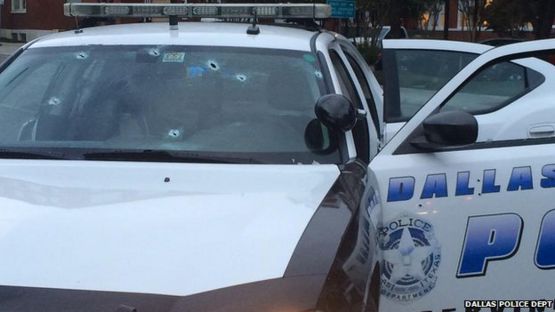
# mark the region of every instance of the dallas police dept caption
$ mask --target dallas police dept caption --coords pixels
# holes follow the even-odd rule
[[[531,311],[543,311],[547,308],[553,308],[554,302],[553,300],[464,300],[465,311],[471,312],[479,311],[483,308],[489,308],[493,311],[503,311],[512,309],[515,311],[520,311],[520,309],[524,309],[528,308]]]

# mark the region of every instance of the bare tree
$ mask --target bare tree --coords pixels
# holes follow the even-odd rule
[[[462,13],[466,28],[469,32],[470,36],[470,40],[474,42],[478,40],[480,33],[482,29],[483,18],[483,14],[486,4],[486,0],[458,0],[458,10]]]
[[[441,0],[435,0],[430,3],[430,4],[428,8],[429,16],[429,18],[432,22],[432,31],[434,31],[435,33],[438,23],[440,14],[444,6],[443,5],[443,1]]]

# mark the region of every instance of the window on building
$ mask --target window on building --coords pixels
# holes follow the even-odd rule
[[[26,0],[12,0],[11,5],[11,11],[14,13],[25,13],[26,11]]]

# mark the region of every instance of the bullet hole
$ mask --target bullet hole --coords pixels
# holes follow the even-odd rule
[[[179,129],[171,129],[170,131],[169,129],[168,136],[172,138],[177,138],[181,136],[181,133]]]
[[[477,178],[477,182],[480,182],[482,180],[478,179]]]
[[[165,183],[169,183],[170,181],[170,177],[165,177],[164,180]]]
[[[217,62],[213,60],[210,60],[207,62],[208,66],[211,70],[218,71],[220,68]]]
[[[149,55],[157,57],[160,56],[160,51],[157,49],[152,49],[148,51]]]
[[[51,97],[48,101],[48,105],[54,106],[58,106],[61,102],[61,100],[59,98],[55,97]]]
[[[424,206],[422,204],[418,204],[418,207],[421,208]]]
[[[243,74],[238,74],[235,76],[237,80],[241,82],[245,82],[247,80],[247,76]]]
[[[319,71],[316,71],[315,74],[316,78],[321,79],[323,78],[323,74]]]
[[[89,55],[87,52],[82,51],[76,54],[76,58],[82,60],[87,59]]]

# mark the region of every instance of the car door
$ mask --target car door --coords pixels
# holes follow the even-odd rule
[[[383,119],[385,120],[384,135],[385,142],[389,141],[398,130],[442,87],[465,66],[480,54],[490,49],[492,47],[480,44],[439,40],[383,40],[382,60],[373,68],[378,72],[376,76],[383,77],[384,93],[384,112]]]
[[[370,163],[369,186],[379,194],[371,207],[373,224],[377,228],[380,269],[380,311],[438,311],[553,311],[553,306],[546,308],[499,309],[492,307],[472,307],[464,300],[552,299],[555,294],[552,285],[555,274],[555,138],[530,137],[525,139],[497,139],[460,146],[446,144],[435,145],[421,143],[436,140],[430,125],[437,125],[437,119],[449,115],[448,100],[461,95],[474,78],[507,61],[518,61],[541,52],[555,54],[555,40],[544,40],[497,48],[478,57],[456,75],[427,102]],[[550,115],[555,115],[555,89],[543,94],[544,101],[551,104]],[[471,116],[479,129],[485,121]],[[470,116],[457,111],[456,116]],[[455,124],[464,124],[459,117]],[[461,138],[449,138],[455,141]]]

